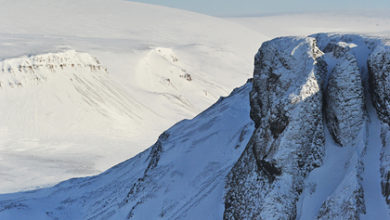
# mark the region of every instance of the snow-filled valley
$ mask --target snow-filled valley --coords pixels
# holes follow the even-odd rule
[[[390,18],[387,14],[313,13],[245,17],[219,18],[171,8],[119,0],[50,1],[0,0],[0,141],[0,219],[224,219],[277,219],[282,216],[294,219],[375,219],[390,219],[389,196],[389,132],[387,115],[388,53],[390,34]],[[313,34],[320,32],[347,33],[351,34]],[[293,37],[270,39],[286,35],[311,37]],[[255,72],[253,68],[254,56],[261,45],[255,59]]]

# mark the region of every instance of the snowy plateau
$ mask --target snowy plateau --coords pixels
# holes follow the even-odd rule
[[[219,18],[176,9],[118,0],[33,0],[0,0],[0,219],[234,219],[390,219],[390,85],[390,16],[386,14],[299,14],[252,17]]]

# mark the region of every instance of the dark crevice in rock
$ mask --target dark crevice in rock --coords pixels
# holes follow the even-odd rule
[[[275,177],[276,176],[280,176],[282,173],[281,169],[276,167],[277,166],[273,163],[268,162],[265,160],[257,160],[257,166],[261,168],[271,181],[271,182],[274,181]]]
[[[277,139],[279,136],[285,129],[288,125],[289,121],[288,118],[285,113],[282,113],[279,109],[281,108],[276,108],[278,109],[275,117],[271,119],[269,123],[270,127],[269,127],[274,139]]]
[[[163,132],[165,133],[161,134],[157,141],[152,147],[150,154],[147,159],[148,161],[149,159],[149,163],[144,173],[146,175],[148,171],[156,167],[157,166],[160,159],[160,155],[162,151],[162,142],[166,141],[168,139],[169,135],[167,132]]]
[[[259,171],[264,173],[267,177],[270,183],[271,183],[275,180],[276,176],[280,176],[282,174],[282,170],[280,168],[276,167],[276,164],[271,162],[266,161],[265,157],[262,159],[258,158],[260,157],[255,156],[255,157],[257,168]],[[252,147],[254,155],[258,155],[260,154],[256,152],[256,148],[254,147]]]

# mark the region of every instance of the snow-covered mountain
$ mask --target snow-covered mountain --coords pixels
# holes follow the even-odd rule
[[[119,0],[68,0],[37,0],[33,2],[26,0],[2,0],[0,10],[0,177],[0,192],[11,192],[45,186],[73,177],[97,174],[122,161],[134,156],[155,142],[158,135],[178,121],[184,119],[192,118],[215,102],[221,96],[225,96],[238,85],[244,83],[251,74],[251,59],[259,42],[265,39],[262,35],[240,25],[218,18],[174,9]]]
[[[160,217],[171,219],[182,218],[188,215],[209,218],[215,218],[223,214],[223,190],[225,183],[224,178],[240,155],[249,139],[254,127],[249,115],[250,108],[249,101],[249,93],[251,89],[251,82],[234,91],[230,97],[220,100],[214,105],[194,119],[180,122],[162,134],[153,146],[137,156],[114,167],[98,176],[78,179],[73,179],[58,185],[53,188],[38,190],[32,193],[32,197],[41,198],[34,201],[27,201],[28,197],[18,194],[1,195],[0,210],[0,219],[50,219],[54,218],[67,219],[125,219],[129,217],[137,219],[153,219]]]
[[[388,56],[390,49],[387,43],[374,38],[352,35],[334,35],[319,34],[306,38],[279,38],[263,44],[255,60],[254,88],[251,93],[251,116],[256,125],[256,129],[241,157],[228,175],[224,219],[359,219],[388,219],[390,212],[387,196],[386,162],[382,163],[387,147],[383,135],[388,132],[386,119],[379,114],[385,106],[378,106],[378,96],[385,97],[384,93],[379,93],[389,87],[386,76],[389,67]],[[376,86],[372,81],[382,82]]]
[[[242,87],[235,89],[229,97],[221,99],[208,109],[193,119],[181,121],[162,134],[153,146],[135,157],[116,166],[97,176],[69,180],[49,188],[0,196],[0,219],[210,219],[390,219],[389,186],[389,120],[390,111],[388,106],[390,65],[390,43],[385,39],[356,35],[330,34],[316,34],[308,37],[282,37],[263,43],[255,58],[254,78]]]
[[[1,122],[11,131],[16,131],[22,135],[31,136],[38,135],[43,133],[49,136],[58,134],[58,130],[68,131],[60,135],[64,136],[74,133],[81,135],[97,132],[114,130],[114,126],[127,126],[140,123],[143,119],[139,112],[149,110],[135,100],[131,100],[110,78],[106,68],[97,59],[86,53],[79,53],[72,50],[64,52],[43,54],[35,56],[5,59],[0,62],[0,72],[1,97],[4,104],[1,110]],[[111,135],[126,135],[120,132],[126,129],[118,129]]]
[[[122,0],[0,0],[0,61],[1,65],[0,114],[0,192],[11,192],[45,186],[73,177],[98,174],[112,166],[139,153],[155,142],[157,136],[179,120],[192,118],[212,104],[221,96],[225,96],[236,86],[242,84],[251,76],[253,55],[262,42],[281,35],[306,35],[310,33],[335,31],[389,33],[390,29],[388,15],[367,17],[359,14],[351,19],[350,15],[337,16],[324,14],[267,16],[246,18],[217,18],[186,11]],[[101,69],[91,69],[92,65]]]

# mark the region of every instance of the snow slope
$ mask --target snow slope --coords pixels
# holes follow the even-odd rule
[[[277,219],[281,218],[298,219],[389,219],[390,207],[386,200],[388,195],[387,162],[389,129],[387,121],[390,115],[387,103],[380,100],[387,98],[389,70],[389,43],[382,39],[356,35],[316,34],[308,37],[290,37],[280,38],[264,43],[256,57],[254,79],[236,90],[228,97],[222,99],[193,119],[181,121],[160,135],[156,143],[145,151],[97,176],[71,179],[53,187],[26,192],[0,195],[0,219],[209,219],[243,219],[252,218]],[[332,128],[342,128],[342,134]],[[338,120],[333,117],[347,117],[343,120]],[[350,78],[343,76],[359,74]]]
[[[58,177],[71,177],[75,175],[87,175],[106,168],[107,164],[116,164],[116,155],[126,148],[128,144],[127,137],[131,133],[135,139],[138,134],[137,126],[145,125],[148,119],[158,118],[150,110],[129,96],[124,89],[112,80],[105,67],[91,55],[70,50],[65,52],[44,54],[35,56],[0,60],[0,113],[1,126],[0,171],[2,175],[1,190],[13,190],[45,183],[58,181]],[[109,152],[103,148],[97,147],[104,144],[111,148]],[[134,148],[134,150],[142,150],[142,148]],[[104,155],[107,158],[98,158]]]
[[[390,217],[390,207],[385,200],[382,170],[387,168],[382,157],[387,147],[384,136],[388,130],[381,118],[388,116],[386,108],[378,117],[373,107],[371,97],[376,92],[380,97],[388,90],[377,86],[368,88],[368,79],[383,73],[371,71],[373,66],[387,73],[388,62],[381,58],[389,53],[388,46],[380,39],[355,35],[320,34],[309,37],[294,37],[278,38],[263,44],[256,57],[254,87],[251,82],[233,91],[231,96],[224,98],[192,120],[182,121],[163,133],[152,147],[135,157],[116,166],[97,176],[70,180],[49,188],[34,191],[0,195],[0,219],[28,219],[32,218],[47,219],[176,219],[223,218],[227,219],[256,218],[260,216],[266,219],[280,218],[307,219],[370,219],[375,218],[386,219]],[[359,74],[357,78],[346,79],[345,75]],[[355,92],[357,88],[364,88],[364,94]],[[378,86],[387,81],[380,76]],[[345,124],[348,120],[362,123]],[[333,117],[348,117],[341,121]],[[318,114],[325,107],[324,116]],[[269,140],[275,141],[271,144],[263,144]],[[344,129],[340,133],[332,128]],[[284,129],[277,126],[292,126]],[[270,97],[267,92],[276,95]],[[276,213],[269,210],[281,210]],[[256,100],[262,101],[258,106]],[[363,82],[357,80],[360,76]]]
[[[193,117],[216,101],[219,96],[225,96],[235,87],[251,76],[253,55],[262,42],[280,35],[304,35],[320,31],[362,32],[389,34],[389,15],[334,15],[324,14],[284,15],[243,18],[217,18],[176,9],[118,0],[50,0],[37,0],[33,2],[26,0],[0,0],[0,60],[2,64],[16,61],[23,64],[33,57],[55,54],[67,57],[70,50],[74,54],[82,54],[98,61],[100,66],[108,71],[103,78],[87,78],[91,91],[98,91],[105,88],[105,104],[90,106],[85,99],[97,98],[95,92],[81,94],[75,82],[62,75],[72,71],[76,76],[90,75],[88,70],[62,70],[50,75],[47,71],[41,74],[51,76],[35,86],[0,89],[0,119],[5,122],[0,125],[0,173],[1,177],[0,192],[8,192],[44,186],[72,177],[97,174],[117,163],[133,156],[152,144],[160,133],[179,120]],[[29,78],[29,85],[35,84],[34,78]],[[1,78],[10,76],[3,71]],[[116,101],[110,99],[114,94]]]
[[[250,82],[242,87],[235,90],[229,97],[221,99],[215,104],[192,120],[185,120],[178,123],[161,135],[159,139],[151,148],[97,176],[70,180],[59,184],[51,188],[21,193],[0,195],[0,219],[125,219],[129,217],[136,219],[155,219],[159,218],[172,219],[216,219],[221,218],[224,208],[223,200],[224,194],[225,177],[245,147],[253,131],[254,126],[249,117],[249,92],[252,88]]]
[[[234,87],[245,82],[252,72],[250,63],[257,44],[265,38],[260,34],[234,23],[221,19],[179,10],[119,0],[93,0],[77,1],[48,0],[26,1],[0,0],[0,118],[2,122],[0,126],[0,192],[10,192],[52,184],[71,177],[97,174],[116,164],[137,154],[152,144],[160,133],[179,120],[193,117],[216,101],[221,96],[227,95]]]

